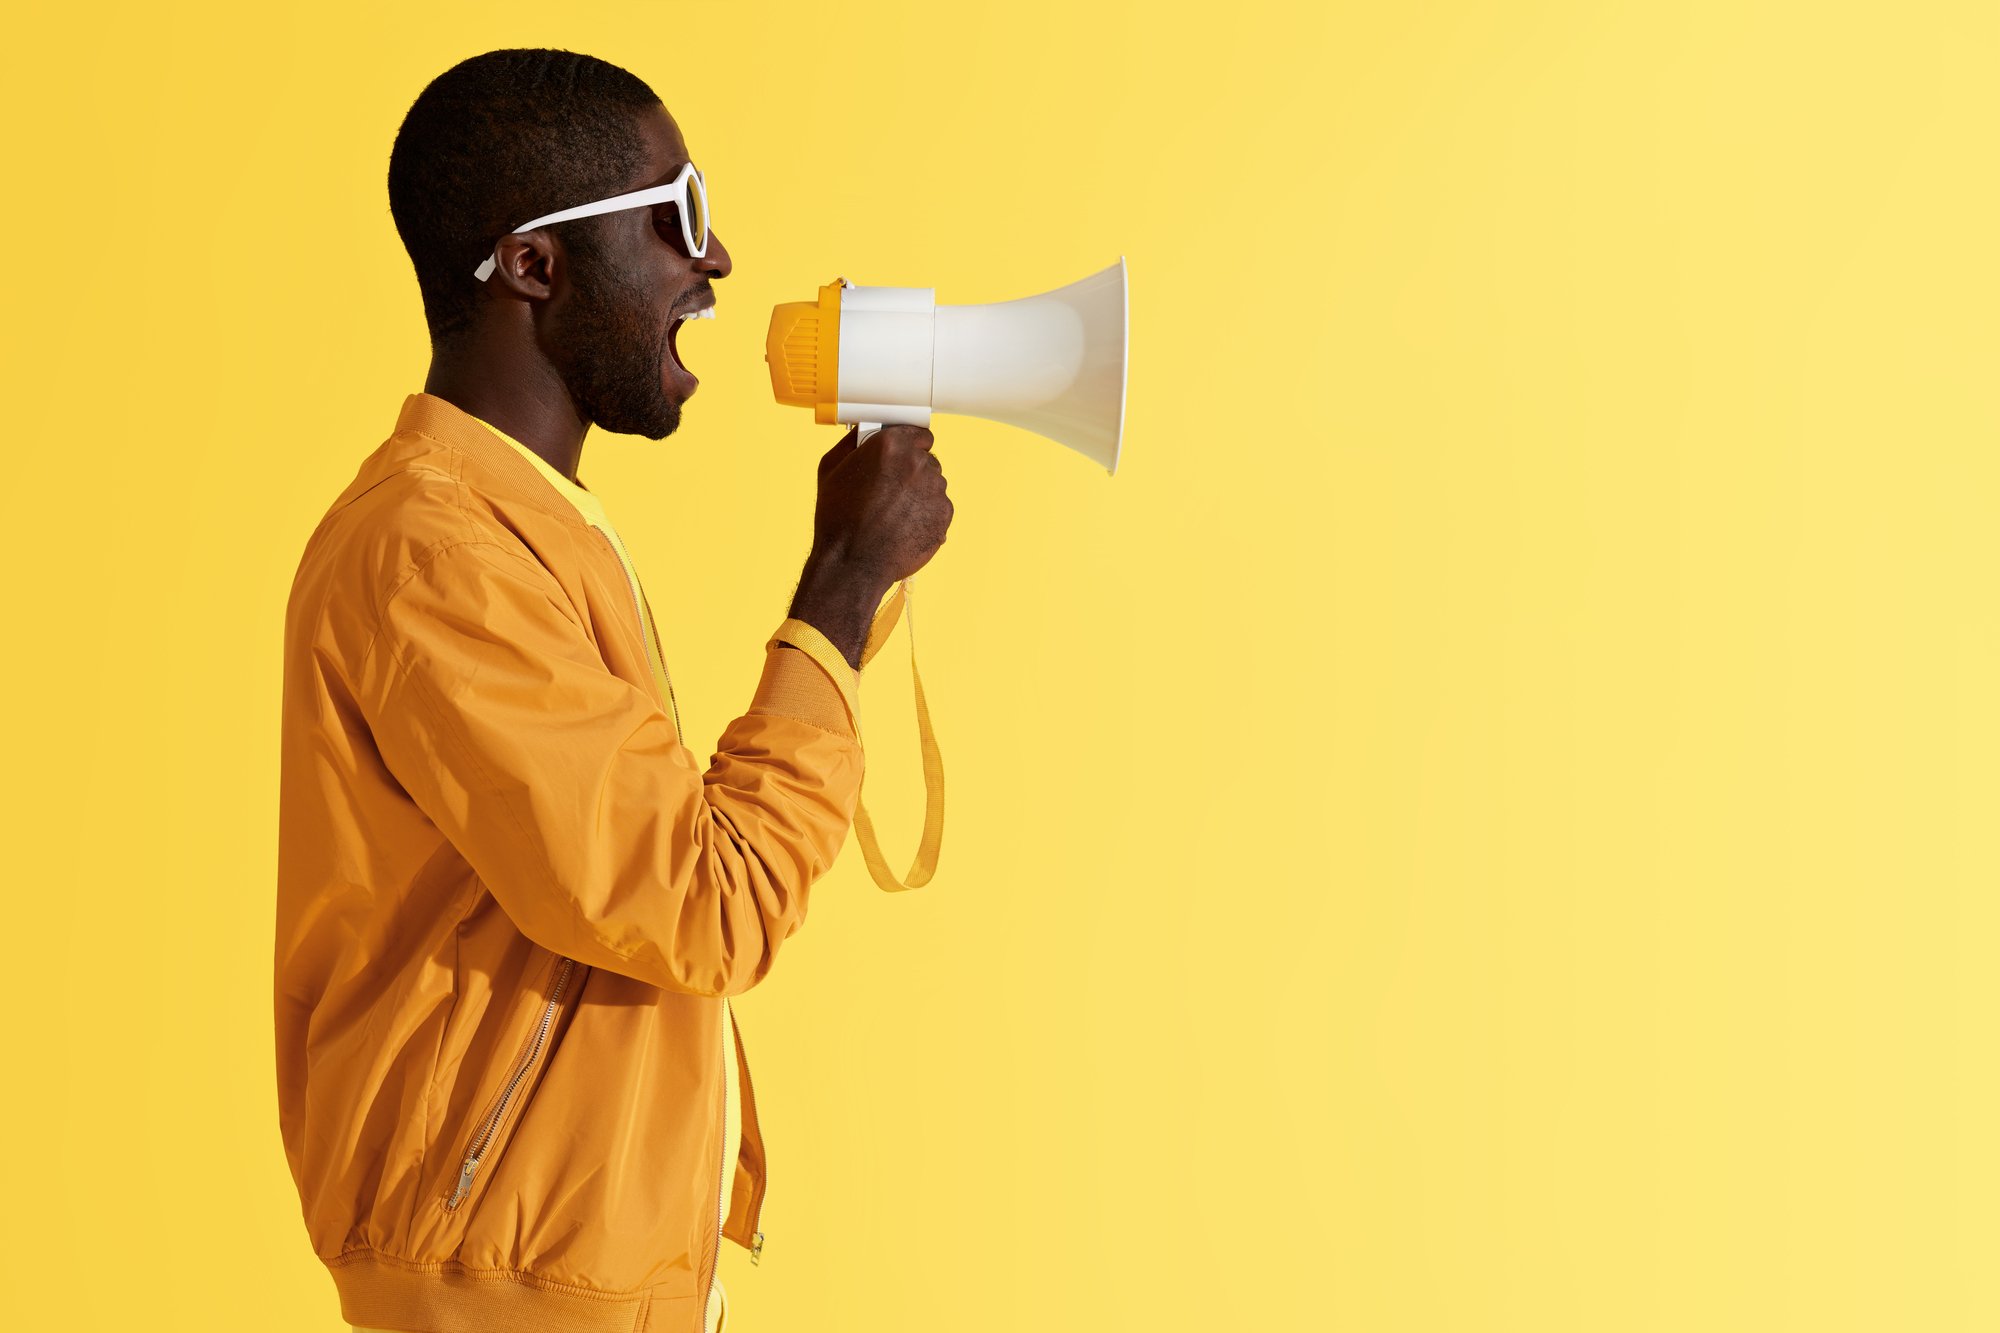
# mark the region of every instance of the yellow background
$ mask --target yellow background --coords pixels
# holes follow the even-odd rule
[[[429,348],[384,189],[392,134],[427,79],[481,49],[554,44],[617,61],[659,90],[708,176],[735,270],[685,354],[704,382],[669,440],[591,436],[583,461],[646,577],[691,736],[712,739],[744,707],[809,543],[815,459],[838,436],[771,402],[760,346],[769,308],[831,281],[932,286],[945,304],[1013,299],[1129,259],[1132,363],[1120,474],[1006,426],[939,419],[957,522],[917,589],[917,646],[949,778],[947,840],[931,886],[877,892],[852,840],[770,980],[738,1004],[772,1160],[763,1265],[729,1245],[722,1264],[740,1330],[1974,1330],[2000,1326],[2000,1086],[1996,1066],[2000,767],[1994,154],[2000,14],[1990,3],[1007,4],[662,5],[51,6],[10,22],[6,486],[8,781],[5,1325],[16,1330],[341,1330],[331,1282],[308,1249],[276,1130],[269,1006],[281,613],[304,536],[423,379]],[[914,849],[923,800],[902,630],[867,676],[871,809],[899,871]]]

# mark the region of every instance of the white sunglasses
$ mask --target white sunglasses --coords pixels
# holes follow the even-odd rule
[[[524,233],[541,226],[610,212],[662,203],[675,203],[688,253],[694,257],[704,257],[709,234],[709,211],[705,179],[690,161],[671,183],[626,193],[544,215],[513,229],[508,235]],[[497,241],[495,251],[474,272],[478,281],[485,282],[497,266]]]

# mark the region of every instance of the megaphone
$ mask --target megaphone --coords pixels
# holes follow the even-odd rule
[[[1020,427],[1067,446],[1116,475],[1125,410],[1128,309],[1125,259],[1117,263],[1067,286],[1016,300],[980,305],[937,305],[932,288],[860,286],[841,278],[819,289],[818,300],[777,305],[767,334],[766,357],[778,402],[813,408],[818,424],[857,424],[861,440],[885,423],[929,426],[933,411],[975,416]]]
[[[777,305],[767,334],[766,357],[778,402],[813,408],[818,424],[856,424],[858,443],[888,423],[929,427],[933,411],[970,415],[1017,426],[1065,445],[1115,474],[1121,450],[1125,407],[1128,307],[1124,256],[1117,263],[1076,282],[1036,296],[985,305],[939,306],[932,289],[855,285],[842,277],[819,289],[818,300]],[[906,882],[897,879],[883,858],[864,800],[857,802],[855,822],[864,859],[879,888],[892,891],[921,887],[934,873],[943,828],[943,773],[916,663],[911,579],[905,577],[875,614],[860,661],[868,665],[907,606],[911,643],[911,665],[926,789],[926,813],[920,845]],[[860,731],[857,674],[828,640],[809,625],[795,645],[815,658],[839,686]]]

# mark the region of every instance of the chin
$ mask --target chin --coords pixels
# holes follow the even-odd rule
[[[594,425],[610,433],[660,440],[674,433],[681,424],[681,403],[662,394],[644,403],[630,403],[603,410],[593,416]]]
[[[675,433],[681,424],[682,414],[682,403],[669,400],[662,411],[656,414],[651,424],[652,428],[642,432],[644,438],[656,440],[663,439]]]
[[[679,402],[673,404],[658,424],[660,428],[651,438],[664,438],[676,432],[683,425],[683,404]]]

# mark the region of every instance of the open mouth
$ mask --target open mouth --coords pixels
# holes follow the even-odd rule
[[[691,319],[715,319],[715,307],[711,306],[704,309],[679,316],[671,323],[669,333],[669,352],[676,366],[684,372],[690,373],[678,350],[678,339],[683,325]]]

